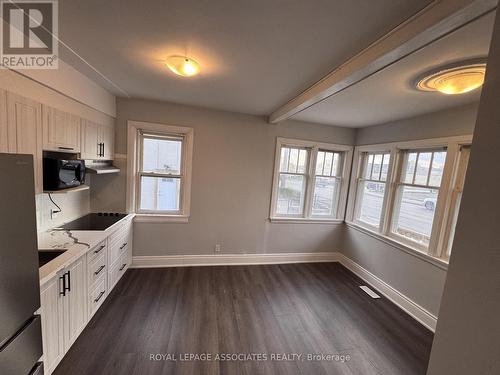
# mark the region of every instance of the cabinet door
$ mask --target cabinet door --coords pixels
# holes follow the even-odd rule
[[[99,125],[88,120],[81,120],[81,155],[83,159],[89,159],[93,160],[99,158],[99,147],[100,127]]]
[[[48,150],[78,152],[80,151],[80,119],[76,116],[70,114],[47,106],[43,106],[43,149]]]
[[[102,158],[106,160],[112,160],[114,157],[114,125],[101,125],[100,128],[101,133],[100,140],[103,144],[104,150],[104,154]]]
[[[0,90],[0,152],[5,153],[9,152],[8,144],[8,129],[7,125],[6,104],[6,98],[4,90]]]
[[[64,345],[63,323],[64,319],[63,303],[64,297],[60,294],[62,291],[62,281],[59,277],[62,275],[58,275],[41,287],[41,308],[42,330],[43,352],[43,360],[46,374],[50,374],[55,368],[65,354]]]
[[[88,297],[87,290],[87,278],[86,265],[87,267],[86,255],[84,255],[65,269],[65,272],[69,272],[67,279],[68,285],[68,290],[64,299],[65,305],[65,350],[67,351],[75,341],[87,323],[87,301]]]
[[[15,134],[15,137],[9,137],[9,151],[21,154],[31,154],[34,156],[35,176],[35,187],[36,193],[41,193],[43,189],[42,160],[41,116],[41,104],[34,101],[9,92],[7,95],[7,102],[8,130],[10,134]]]

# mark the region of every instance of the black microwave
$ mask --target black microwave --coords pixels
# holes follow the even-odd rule
[[[43,160],[43,182],[44,190],[61,190],[82,185],[85,181],[85,164],[84,160],[64,160],[52,158],[45,158]]]

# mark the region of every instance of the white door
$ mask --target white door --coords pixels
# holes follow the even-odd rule
[[[88,120],[81,120],[81,155],[83,159],[89,159],[93,160],[99,158],[100,149],[99,144],[99,131],[100,125],[99,125]]]
[[[43,150],[49,150],[75,152],[80,152],[80,119],[76,116],[47,106],[43,106]]]
[[[87,323],[87,301],[88,297],[87,292],[86,254],[65,269],[67,276],[66,280],[67,284],[67,290],[64,302],[65,302],[65,350],[67,351],[77,338]]]
[[[42,328],[43,350],[43,360],[46,374],[50,374],[55,368],[65,354],[64,345],[64,298],[61,294],[63,290],[62,279],[61,280],[62,272],[41,287],[41,310]]]
[[[7,111],[9,138],[9,151],[21,154],[32,154],[34,157],[35,181],[35,189],[37,193],[41,193],[43,189],[42,160],[41,114],[41,104],[37,102],[9,92],[7,94]]]

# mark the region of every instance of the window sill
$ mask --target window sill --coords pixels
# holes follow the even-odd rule
[[[303,218],[292,218],[276,217],[272,217],[269,219],[271,223],[276,223],[281,224],[285,223],[290,224],[294,223],[297,224],[305,224],[303,223],[312,224],[328,224],[333,225],[342,224],[344,220],[336,219],[321,219],[313,218],[309,219]]]
[[[407,253],[431,264],[446,271],[447,271],[448,267],[448,263],[444,260],[437,258],[431,256],[396,240],[387,236],[383,235],[365,227],[353,222],[347,222],[346,220],[346,225],[349,227],[359,231],[372,237],[388,244],[389,245]]]
[[[133,222],[144,223],[189,223],[189,216],[175,215],[148,214],[136,214]]]

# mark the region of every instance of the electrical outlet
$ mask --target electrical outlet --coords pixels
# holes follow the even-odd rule
[[[221,250],[221,244],[216,244],[214,250],[216,252],[220,252]]]
[[[60,212],[61,211],[57,210],[51,209],[51,220],[53,220],[57,218],[57,217]]]

